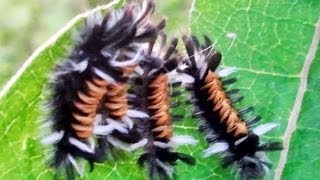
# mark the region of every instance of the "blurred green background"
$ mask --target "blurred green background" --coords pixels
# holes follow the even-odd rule
[[[110,2],[110,0],[27,0],[1,0],[0,3],[0,65],[0,90],[8,80],[21,66],[26,59],[31,55],[34,50],[48,39],[71,19],[78,14],[94,7],[100,4],[104,4]],[[157,1],[157,11],[167,18],[170,17],[175,17],[170,19],[170,24],[168,24],[168,29],[170,34],[175,34],[175,32],[186,32],[187,17],[191,4],[191,0],[171,0],[169,1]]]

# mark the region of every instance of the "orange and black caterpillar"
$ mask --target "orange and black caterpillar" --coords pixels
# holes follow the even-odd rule
[[[178,71],[188,74],[193,81],[189,85],[188,89],[192,90],[192,101],[195,109],[195,113],[200,119],[200,129],[204,132],[207,142],[211,144],[209,148],[204,151],[204,156],[207,157],[220,152],[225,153],[222,161],[223,167],[234,164],[239,168],[238,171],[243,179],[251,179],[264,176],[271,165],[265,159],[263,151],[272,151],[281,149],[281,145],[279,142],[261,143],[258,135],[262,135],[276,126],[274,123],[267,123],[250,130],[250,126],[260,120],[260,116],[247,120],[243,119],[243,114],[250,111],[251,107],[241,110],[237,110],[232,104],[241,100],[241,98],[231,99],[231,95],[238,91],[234,90],[225,91],[225,86],[235,81],[235,79],[222,80],[221,77],[225,76],[231,73],[232,69],[219,70],[218,66],[221,60],[221,54],[210,47],[212,44],[209,38],[205,36],[205,42],[202,46],[196,37],[184,37],[184,42],[188,55],[184,63],[179,66]]]
[[[178,57],[176,54],[177,39],[173,39],[169,47],[166,47],[166,37],[162,33],[160,47],[157,49],[154,44],[150,44],[149,49],[149,59],[161,67],[155,66],[142,65],[138,71],[138,74],[135,80],[135,85],[133,88],[133,94],[130,99],[130,101],[138,110],[146,112],[151,117],[142,119],[138,125],[143,137],[148,140],[148,141],[144,147],[145,153],[140,156],[138,163],[141,167],[146,165],[148,170],[149,178],[153,180],[158,179],[170,179],[176,176],[174,169],[177,160],[180,160],[188,164],[193,165],[195,164],[195,159],[188,155],[177,152],[173,152],[172,148],[179,145],[197,143],[192,137],[186,136],[173,136],[172,121],[173,119],[170,113],[170,94],[168,85],[169,83],[168,73],[177,67]]]
[[[77,98],[73,101],[74,109],[72,115],[75,121],[71,123],[71,127],[73,130],[77,138],[84,138],[82,139],[89,138],[91,135],[93,130],[94,118],[100,105],[101,101],[107,90],[106,87],[108,83],[104,80],[98,77],[93,76],[89,79],[85,80],[86,89],[80,90],[77,93]]]
[[[131,142],[138,142],[142,139],[138,136],[131,136],[128,129],[131,125],[113,118],[119,118],[125,114],[135,117],[146,117],[145,114],[137,111],[128,111],[124,96],[126,88],[123,86],[126,82],[130,74],[137,65],[141,62],[148,63],[143,53],[143,43],[154,42],[160,32],[164,26],[163,22],[156,26],[152,25],[148,21],[154,10],[154,2],[150,0],[146,0],[143,5],[131,4],[117,11],[111,11],[107,16],[103,17],[98,13],[89,16],[86,22],[86,26],[70,56],[61,64],[56,67],[52,80],[50,84],[51,98],[48,102],[49,106],[49,111],[46,125],[50,125],[51,131],[43,140],[43,144],[53,144],[54,155],[52,159],[51,166],[65,171],[68,179],[74,179],[74,170],[81,174],[83,170],[76,160],[80,158],[86,159],[90,164],[92,171],[93,167],[93,163],[104,159],[107,148],[105,136],[111,133],[113,138]],[[110,97],[114,92],[122,98],[116,100]]]

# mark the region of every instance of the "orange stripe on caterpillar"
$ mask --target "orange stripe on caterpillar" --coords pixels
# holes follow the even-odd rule
[[[207,75],[206,75],[204,83],[205,83],[202,87],[202,89],[206,89],[210,95],[208,99],[208,101],[212,101],[213,107],[213,111],[215,111],[219,113],[220,117],[220,123],[222,123],[226,125],[227,133],[228,133],[235,137],[244,136],[248,134],[248,130],[245,122],[239,117],[238,113],[232,106],[231,102],[228,98],[228,97],[224,91],[222,86],[222,82],[219,80],[219,76],[215,73],[211,71],[208,71]]]
[[[93,129],[94,118],[97,110],[100,105],[101,101],[103,97],[106,93],[107,92],[107,88],[106,87],[108,83],[104,80],[97,77],[93,77],[89,80],[86,80],[85,83],[87,87],[87,88],[84,92],[78,91],[77,94],[78,99],[73,102],[74,107],[81,113],[75,112],[73,112],[72,115],[75,120],[75,122],[71,124],[72,129],[75,131],[75,135],[80,138],[88,138],[91,136]]]
[[[111,117],[116,119],[120,119],[125,116],[126,116],[128,110],[127,93],[127,85],[126,83],[122,83],[120,84],[109,84],[107,87],[107,92],[105,96],[106,98],[104,105],[108,110]],[[132,73],[136,67],[136,65],[132,66],[121,67],[121,70],[124,76],[126,76]]]
[[[92,124],[88,126],[88,125],[72,124],[71,123],[71,127],[75,130],[76,134],[79,138],[89,138],[87,137],[91,136],[93,129],[93,122]]]
[[[88,92],[89,96],[99,99],[101,99],[104,94],[106,93],[107,89],[105,87],[107,86],[102,85],[98,85],[93,83],[93,82],[86,80],[85,83],[86,84],[88,88]]]
[[[93,116],[95,113],[90,114],[86,116],[83,116],[76,113],[72,113],[72,115],[77,121],[79,123],[83,125],[91,125],[92,123],[93,117],[95,116]]]
[[[107,86],[106,101],[104,104],[105,106],[109,111],[110,116],[111,116],[114,118],[120,118],[126,115],[128,109],[128,105],[126,96],[127,86],[124,82],[123,84],[116,84],[118,85],[111,84]]]
[[[97,98],[91,97],[85,94],[80,91],[78,91],[77,94],[79,98],[80,99],[84,102],[86,102],[88,104],[95,104],[99,103],[99,100]]]
[[[173,134],[171,124],[172,118],[169,112],[170,107],[169,102],[169,94],[167,85],[168,81],[168,78],[166,74],[160,74],[151,81],[148,86],[150,94],[149,95],[147,99],[148,99],[148,108],[151,113],[151,118],[155,127],[152,128],[151,132],[153,132],[155,137],[158,138],[164,138],[169,141]]]
[[[151,132],[155,133],[157,138],[163,138],[167,140],[171,139],[173,133],[172,131],[172,127],[169,125],[165,125],[163,126],[159,126],[151,130]]]

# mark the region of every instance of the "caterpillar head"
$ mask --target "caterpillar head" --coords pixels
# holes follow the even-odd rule
[[[157,75],[161,73],[167,73],[173,71],[177,66],[180,57],[179,56],[176,49],[178,43],[178,39],[176,38],[171,39],[170,44],[167,44],[167,38],[166,34],[162,33],[160,33],[158,38],[146,48],[148,50],[147,51],[144,57],[145,59],[143,63],[141,63],[143,68],[148,70],[148,76],[155,75]]]
[[[248,135],[238,140],[234,143],[234,147],[232,148],[233,158],[236,162],[236,164],[239,168],[239,174],[245,179],[253,179],[261,177],[264,177],[271,167],[271,164],[267,162],[267,159],[263,151],[272,151],[281,149],[281,144],[277,142],[265,144],[261,144],[259,138],[259,136],[252,131],[248,133]]]
[[[186,73],[186,74],[199,76],[199,78],[202,78],[207,70],[208,69],[214,72],[215,72],[217,68],[221,61],[221,53],[215,50],[213,47],[212,41],[206,36],[203,37],[203,38],[205,42],[202,45],[198,40],[198,38],[194,36],[189,36],[191,37],[184,36],[183,39],[188,56],[184,60],[180,65],[178,69],[178,72],[182,73]]]
[[[266,158],[263,152],[257,152],[250,156],[245,156],[240,160],[237,162],[237,166],[239,166],[239,173],[243,179],[252,179],[261,178],[265,176],[271,167],[271,164],[267,162],[266,163]]]
[[[260,141],[260,135],[264,134],[277,126],[273,123],[266,123],[268,124],[263,124],[255,128],[246,135],[240,138],[233,143],[224,141],[220,141],[213,144],[208,148],[204,151],[204,157],[208,157],[214,154],[221,152],[223,153],[222,166],[225,167],[232,165],[236,166],[239,173],[243,179],[253,179],[265,176],[271,166],[265,156],[264,151],[273,151],[282,149],[280,142],[262,143]]]
[[[143,167],[145,163],[148,167],[149,175],[149,179],[153,180],[168,179],[176,179],[176,175],[174,171],[174,168],[177,163],[178,159],[188,165],[195,165],[195,162],[196,163],[194,158],[188,155],[176,152],[171,152],[167,150],[169,149],[159,149],[152,153],[146,153],[142,154],[138,160],[138,166]]]
[[[236,161],[237,166],[239,166],[239,171],[240,175],[245,179],[249,179],[266,176],[265,175],[268,170],[270,165],[266,162],[266,158],[264,157],[264,153],[260,152],[257,151],[259,146],[259,136],[251,132],[248,135],[238,140],[234,143],[234,147],[232,149],[234,158]]]

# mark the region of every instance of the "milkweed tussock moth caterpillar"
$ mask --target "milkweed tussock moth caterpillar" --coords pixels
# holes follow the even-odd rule
[[[259,116],[246,120],[242,118],[245,113],[249,112],[252,108],[247,108],[240,110],[235,109],[233,104],[238,102],[243,98],[230,98],[239,90],[233,90],[225,91],[227,85],[233,83],[236,79],[228,79],[224,80],[221,78],[233,73],[233,69],[223,69],[217,68],[221,60],[221,54],[212,48],[212,43],[208,37],[204,37],[205,43],[201,45],[196,37],[183,37],[188,56],[184,62],[179,66],[178,71],[183,74],[188,82],[185,82],[192,93],[192,97],[191,101],[194,105],[195,113],[200,119],[200,125],[199,129],[203,132],[206,139],[210,146],[204,152],[204,157],[208,157],[218,153],[223,153],[222,166],[225,167],[233,164],[243,179],[253,179],[265,176],[271,165],[267,160],[263,152],[268,151],[281,150],[281,143],[277,142],[265,143],[261,143],[259,136],[264,134],[270,130],[276,127],[276,123],[269,123],[261,125],[251,129],[252,125],[260,120]]]
[[[131,118],[134,117],[145,118],[149,116],[146,113],[134,110],[128,108],[126,98],[126,88],[125,84],[133,70],[138,65],[140,61],[144,61],[143,54],[144,43],[154,42],[158,35],[162,30],[164,26],[164,21],[157,25],[150,24],[149,20],[153,13],[154,9],[154,5],[153,1],[145,0],[142,5],[138,4],[130,4],[124,7],[120,10],[114,10],[110,12],[104,17],[99,13],[93,14],[87,18],[86,25],[75,47],[68,58],[61,64],[57,66],[53,75],[49,88],[51,93],[51,97],[48,101],[49,112],[45,122],[51,129],[51,134],[43,138],[42,142],[53,146],[53,155],[51,165],[55,168],[65,170],[68,179],[74,179],[74,169],[81,175],[83,174],[83,167],[76,161],[79,159],[84,159],[88,161],[92,171],[94,162],[100,161],[106,157],[106,143],[110,143],[114,145],[112,140],[117,139],[121,141],[129,141],[123,143],[139,143],[133,144],[132,149],[136,148],[140,143],[140,137],[130,135],[133,126]]]
[[[139,158],[138,163],[141,167],[146,166],[149,175],[149,179],[168,179],[175,178],[176,174],[174,168],[178,160],[191,165],[195,165],[195,159],[188,155],[173,151],[173,148],[180,145],[186,145],[190,144],[194,145],[197,141],[189,136],[175,136],[173,132],[172,123],[173,118],[170,113],[170,102],[169,98],[170,94],[168,85],[169,83],[168,72],[172,71],[176,66],[178,62],[178,58],[176,50],[177,43],[177,39],[172,40],[169,46],[166,46],[166,36],[162,33],[159,39],[160,43],[150,44],[149,48],[149,55],[147,58],[154,62],[154,65],[143,65],[137,70],[137,74],[133,81],[135,84],[132,88],[132,93],[129,99],[132,105],[137,109],[148,113],[149,118],[143,118],[138,125],[143,137],[145,137],[148,141],[144,147],[145,152]]]

